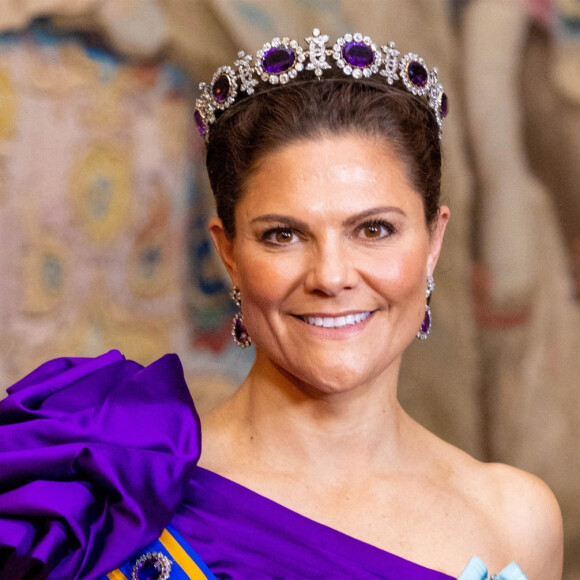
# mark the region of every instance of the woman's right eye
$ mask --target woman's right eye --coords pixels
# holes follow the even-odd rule
[[[293,243],[299,239],[296,234],[292,229],[284,227],[277,227],[267,230],[262,236],[262,240],[268,243],[276,245],[285,245]]]

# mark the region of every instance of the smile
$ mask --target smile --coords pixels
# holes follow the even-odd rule
[[[370,311],[336,317],[306,316],[300,318],[310,325],[328,328],[337,328],[354,325],[360,323],[370,316],[371,312]]]

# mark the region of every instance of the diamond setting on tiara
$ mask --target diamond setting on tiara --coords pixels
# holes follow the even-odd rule
[[[196,106],[194,117],[199,133],[207,139],[210,125],[215,122],[215,111],[214,100],[209,86],[203,82],[199,84],[200,95],[195,104]]]
[[[199,83],[200,94],[196,102],[194,118],[199,133],[208,141],[210,127],[216,120],[216,114],[228,108],[240,99],[240,92],[250,96],[255,92],[255,87],[261,83],[274,86],[287,84],[295,79],[304,71],[313,71],[315,79],[323,80],[325,70],[333,68],[327,59],[334,59],[336,67],[346,75],[358,80],[378,75],[384,78],[386,84],[392,85],[397,81],[402,82],[407,91],[419,97],[425,97],[438,122],[440,139],[443,120],[448,114],[448,98],[438,78],[437,68],[429,70],[422,58],[411,52],[401,57],[393,42],[377,47],[370,38],[359,33],[347,34],[337,39],[330,49],[326,47],[330,37],[321,33],[318,28],[314,28],[312,35],[306,38],[308,49],[303,48],[297,41],[286,37],[276,38],[262,46],[253,57],[240,51],[234,65],[235,69],[229,66],[220,67],[213,76],[211,83]]]
[[[383,61],[384,63],[384,69],[380,71],[380,74],[385,77],[389,85],[392,85],[394,81],[399,80],[399,76],[397,72],[399,67],[399,62],[398,58],[401,53],[395,47],[395,43],[391,41],[388,45],[381,47],[384,53]]]
[[[441,134],[443,120],[448,114],[448,98],[441,84],[438,80],[438,69],[435,67],[430,73],[429,106],[435,113],[440,132]]]
[[[309,46],[308,54],[310,62],[307,63],[306,70],[314,70],[315,75],[320,79],[323,73],[323,70],[330,69],[331,65],[326,60],[326,44],[330,38],[326,35],[321,35],[320,30],[315,28],[311,37],[305,39]]]
[[[217,70],[212,79],[211,86],[211,93],[213,100],[213,105],[217,108],[223,110],[229,106],[234,102],[237,95],[238,85],[235,72],[230,66],[222,66]]]
[[[382,61],[382,53],[368,36],[364,36],[358,32],[354,34],[347,34],[338,39],[333,48],[333,57],[336,61],[336,65],[343,70],[346,75],[351,75],[357,79],[370,77],[378,72]]]
[[[303,71],[306,58],[303,49],[296,40],[291,40],[285,37],[281,39],[277,38],[273,39],[271,43],[266,43],[256,54],[256,60],[255,69],[259,77],[264,81],[274,85],[279,84],[285,84],[290,80],[295,78],[298,72]]]
[[[423,59],[417,55],[412,53],[407,53],[401,60],[399,67],[401,73],[401,77],[408,91],[413,94],[423,96],[428,95],[431,87],[431,77]]]
[[[245,92],[249,95],[253,94],[255,86],[259,84],[258,80],[253,77],[253,70],[251,65],[253,56],[244,54],[243,50],[238,53],[238,59],[234,63],[238,70],[238,77],[240,85],[240,90]]]

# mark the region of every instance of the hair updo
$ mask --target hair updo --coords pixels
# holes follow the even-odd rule
[[[263,157],[294,142],[336,135],[356,135],[383,141],[404,165],[409,182],[422,198],[427,226],[432,225],[438,213],[441,175],[441,154],[438,123],[435,116],[425,101],[409,92],[403,87],[369,79],[357,80],[347,77],[339,70],[321,80],[297,81],[274,88],[263,86],[256,87],[256,93],[224,111],[211,128],[207,145],[206,163],[211,186],[215,196],[218,216],[222,221],[227,237],[235,237],[235,207],[242,197],[246,181]]]

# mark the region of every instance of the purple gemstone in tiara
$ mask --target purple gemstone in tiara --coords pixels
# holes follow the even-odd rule
[[[345,61],[352,66],[359,68],[365,68],[370,66],[375,60],[375,56],[371,47],[363,42],[347,42],[345,46],[342,49],[342,55]]]
[[[443,118],[447,117],[448,113],[448,98],[445,92],[441,93],[439,108],[440,114],[442,118]]]
[[[435,69],[430,73],[425,64],[424,60],[416,54],[408,53],[399,61],[399,67],[401,79],[408,91],[415,95],[428,97],[436,87],[439,92]],[[438,105],[435,98],[432,102],[430,99],[430,105],[435,113],[438,114]]]
[[[223,103],[228,97],[231,87],[229,77],[225,74],[221,74],[213,84],[212,89],[212,93],[215,100],[219,103]]]
[[[416,87],[423,88],[427,84],[429,77],[428,71],[426,69],[420,62],[416,61],[410,61],[407,66],[407,72],[409,79]]]
[[[291,69],[294,64],[296,57],[295,52],[290,48],[285,46],[273,47],[265,53],[262,59],[262,68],[269,74],[281,74]]]
[[[237,95],[238,83],[236,76],[236,72],[229,66],[221,66],[213,76],[210,88],[205,87],[205,98],[207,103],[216,109],[224,110],[233,104]],[[203,119],[207,121],[207,115]]]
[[[202,116],[202,115],[198,109],[196,109],[194,113],[194,117],[197,127],[198,131],[201,136],[205,136],[207,132],[207,128]]]
[[[338,38],[333,48],[332,56],[336,61],[336,66],[341,69],[345,74],[357,79],[368,78],[379,72],[379,68],[382,62],[382,54],[379,49],[368,36],[364,36],[360,33],[353,34],[345,34],[344,37]]]

